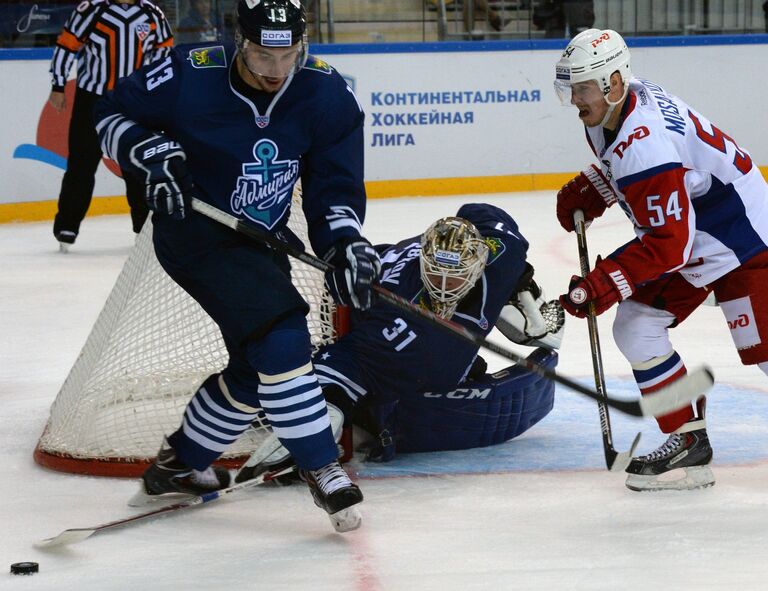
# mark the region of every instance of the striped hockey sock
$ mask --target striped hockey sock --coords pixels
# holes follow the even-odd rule
[[[657,357],[645,362],[632,365],[633,373],[638,386],[642,395],[647,395],[660,389],[679,379],[687,373],[685,365],[677,352],[673,351],[665,356]],[[671,433],[687,422],[696,417],[696,408],[692,403],[685,407],[671,413],[656,418],[662,432]]]

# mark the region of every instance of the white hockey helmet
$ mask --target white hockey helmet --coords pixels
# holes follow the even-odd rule
[[[433,303],[436,313],[445,318],[451,317],[460,301],[473,287],[482,274],[486,265],[489,250],[488,246],[475,226],[467,220],[459,217],[444,217],[433,223],[422,235],[420,263],[422,281]]]
[[[573,84],[595,80],[604,96],[610,92],[610,79],[613,72],[619,71],[625,86],[625,92],[632,76],[630,62],[630,52],[622,36],[614,30],[588,29],[575,36],[567,46],[556,66],[555,89],[563,105],[568,105],[571,101],[571,88]]]

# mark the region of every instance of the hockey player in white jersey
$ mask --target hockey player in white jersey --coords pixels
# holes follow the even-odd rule
[[[713,292],[726,319],[743,364],[756,364],[768,375],[768,186],[746,150],[697,111],[656,84],[632,77],[629,49],[616,31],[591,29],[573,37],[556,66],[555,88],[563,104],[576,106],[592,150],[599,161],[562,187],[557,196],[557,217],[566,231],[574,231],[573,212],[582,209],[588,222],[602,215],[606,208],[617,202],[634,226],[636,237],[601,260],[584,279],[575,276],[561,302],[570,314],[583,318],[591,301],[599,314],[619,303],[613,329],[616,344],[630,363],[641,394],[648,394],[684,376],[687,368],[669,340],[668,330],[684,321]],[[659,427],[670,436],[655,452],[633,459],[628,468],[627,486],[634,490],[684,489],[712,486],[715,479],[709,466],[713,453],[707,436],[703,396],[697,404],[658,418]],[[660,474],[677,470],[679,478]]]

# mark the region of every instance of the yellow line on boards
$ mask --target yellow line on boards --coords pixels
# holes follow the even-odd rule
[[[0,223],[41,221],[52,220],[57,212],[57,201],[36,201],[17,203],[0,204]],[[88,214],[89,216],[102,215],[127,214],[129,210],[125,196],[115,196],[113,197],[97,197],[92,200]]]
[[[536,174],[472,177],[377,181],[366,181],[367,198],[374,199],[404,197],[437,196],[468,194],[499,193],[547,190],[557,190],[577,173],[541,173]],[[0,204],[0,223],[41,221],[52,220],[57,210],[57,201],[31,201],[29,202]],[[110,197],[94,197],[88,215],[104,215],[127,214],[129,210],[125,196],[114,196]],[[764,176],[768,181],[768,167],[759,167]]]
[[[374,199],[381,198],[423,196],[435,196],[482,193],[500,193],[559,189],[565,183],[575,176],[575,173],[553,173],[551,174],[535,174],[477,177],[465,177],[430,179],[371,181],[366,182],[366,186],[368,197]]]

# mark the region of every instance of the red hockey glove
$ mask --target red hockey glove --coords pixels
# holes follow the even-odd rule
[[[562,227],[567,231],[574,231],[573,213],[580,208],[584,212],[585,222],[590,222],[603,214],[606,208],[614,203],[617,198],[607,179],[596,166],[592,165],[561,188],[557,196],[557,217]]]
[[[635,291],[635,287],[621,266],[611,259],[602,259],[598,258],[595,268],[584,278],[572,276],[568,294],[560,295],[560,301],[564,309],[572,315],[584,319],[587,315],[590,302],[594,302],[596,315],[603,313],[616,303],[630,297]]]

